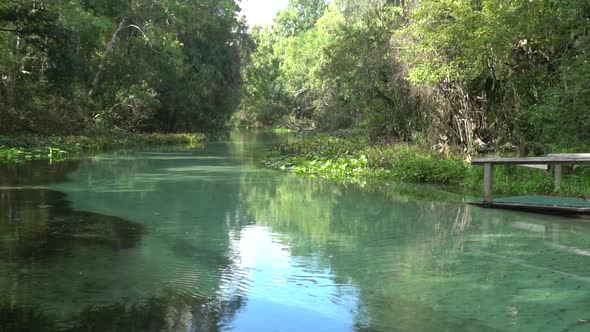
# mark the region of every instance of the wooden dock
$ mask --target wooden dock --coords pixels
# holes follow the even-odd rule
[[[484,197],[483,202],[479,204],[485,207],[521,210],[543,213],[562,214],[590,215],[590,202],[583,198],[572,198],[545,196],[524,196],[493,199],[493,174],[494,166],[501,165],[518,165],[528,167],[539,168],[547,170],[552,167],[554,175],[554,183],[556,190],[561,185],[563,164],[590,164],[590,154],[584,154],[550,154],[545,157],[513,158],[491,158],[473,159],[470,164],[484,166]]]
[[[485,207],[504,209],[515,210],[539,213],[563,215],[590,216],[590,201],[582,198],[572,198],[549,196],[518,196],[514,197],[499,198],[495,199],[491,205]],[[484,206],[483,201],[471,203],[472,204],[480,206]]]

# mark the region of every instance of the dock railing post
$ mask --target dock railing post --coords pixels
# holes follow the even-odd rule
[[[489,163],[485,163],[484,166],[484,206],[489,208],[492,204],[493,200],[493,164]]]
[[[562,164],[555,164],[554,167],[554,184],[555,190],[558,190],[560,188],[562,179],[562,173],[563,169],[562,168]]]

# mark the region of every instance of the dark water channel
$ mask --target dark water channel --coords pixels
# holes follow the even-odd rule
[[[38,163],[0,168],[0,331],[522,331],[590,331],[590,223],[550,216],[481,209],[462,204],[462,198],[428,186],[394,185],[387,192],[366,190],[260,168],[260,157],[266,145],[279,139],[269,133],[235,132],[227,142],[213,143],[195,151],[159,150],[110,153],[54,165]]]

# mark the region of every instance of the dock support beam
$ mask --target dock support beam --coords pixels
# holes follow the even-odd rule
[[[555,164],[554,167],[554,184],[555,190],[558,190],[560,188],[562,179],[562,164]]]
[[[493,164],[489,163],[485,163],[484,166],[484,206],[487,207],[491,207],[493,202]]]

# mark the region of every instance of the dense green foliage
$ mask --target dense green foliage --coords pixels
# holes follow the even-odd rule
[[[272,149],[267,156],[266,165],[268,167],[340,181],[367,184],[390,184],[398,182],[423,183],[445,185],[452,185],[454,190],[478,193],[482,190],[483,167],[467,167],[467,157],[454,154],[442,154],[414,145],[400,144],[396,145],[372,144],[367,140],[355,138],[338,138],[321,134],[307,137],[299,141],[278,146]],[[525,193],[554,194],[573,196],[590,196],[590,168],[583,166],[568,168],[561,187],[556,191],[553,185],[553,178],[550,172],[514,166],[502,166],[496,168],[494,175],[494,192],[501,194],[521,194]]]
[[[119,132],[106,135],[96,136],[91,137],[85,136],[66,136],[42,137],[29,135],[25,136],[8,138],[0,136],[0,163],[18,163],[31,160],[41,160],[60,161],[70,157],[86,153],[97,152],[115,148],[168,145],[180,145],[190,147],[198,146],[203,143],[205,137],[201,134],[124,134]]]
[[[300,141],[275,147],[268,155],[267,166],[283,169],[305,174],[313,174],[328,178],[346,181],[361,182],[376,180],[386,180],[422,183],[451,184],[460,184],[467,170],[463,161],[454,156],[444,156],[417,147],[406,145],[387,146],[379,144],[369,144],[368,140],[332,137],[324,134],[310,136]]]
[[[416,0],[410,1],[388,0],[290,0],[288,7],[277,14],[273,25],[252,28],[248,34],[244,23],[238,18],[239,2],[233,0],[163,1],[132,0],[18,0],[0,3],[0,134],[72,135],[82,133],[92,137],[115,132],[173,132],[217,129],[224,126],[241,102],[236,122],[250,126],[280,125],[289,129],[352,133],[355,139],[318,138],[276,150],[271,165],[337,178],[382,179],[475,186],[477,170],[468,170],[462,159],[477,153],[504,153],[532,155],[561,151],[584,151],[590,142],[589,92],[590,4],[587,0]],[[98,142],[127,145],[127,138],[121,139],[115,138],[38,139],[30,145],[3,144],[0,153],[1,160],[53,158],[91,149]],[[522,186],[537,192],[551,192],[549,180],[534,174],[533,179]],[[500,191],[509,191],[519,171],[498,171]],[[569,175],[582,179],[586,168],[575,168]],[[563,189],[576,193],[585,190]]]
[[[129,131],[188,131],[214,129],[223,126],[239,103],[240,93],[240,53],[247,45],[244,25],[238,18],[239,7],[234,0],[207,0],[191,1],[169,0],[155,1],[137,0],[15,0],[0,2],[0,133],[11,133],[68,134],[82,131],[120,128]]]
[[[289,8],[278,14],[274,25],[254,29],[252,35],[257,47],[243,73],[245,84],[245,94],[239,118],[245,125],[283,124],[297,129],[354,130],[375,141],[425,142],[442,150],[457,147],[468,153],[500,151],[523,154],[539,154],[566,148],[584,148],[589,142],[590,122],[587,110],[590,106],[588,53],[590,47],[589,24],[590,3],[585,0],[515,0],[420,0],[408,1],[388,0],[366,1],[351,0],[319,1],[291,0]]]
[[[192,131],[218,128],[224,126],[244,95],[237,121],[250,126],[281,124],[292,129],[353,130],[374,141],[425,142],[442,150],[457,147],[468,153],[498,151],[533,155],[565,148],[584,148],[589,141],[588,64],[590,4],[585,0],[476,0],[382,0],[370,1],[348,0],[291,0],[287,8],[277,14],[273,25],[252,28],[248,35],[236,1],[66,0],[47,1],[17,0],[0,4],[0,132],[13,133],[65,134],[117,128],[129,131]]]

